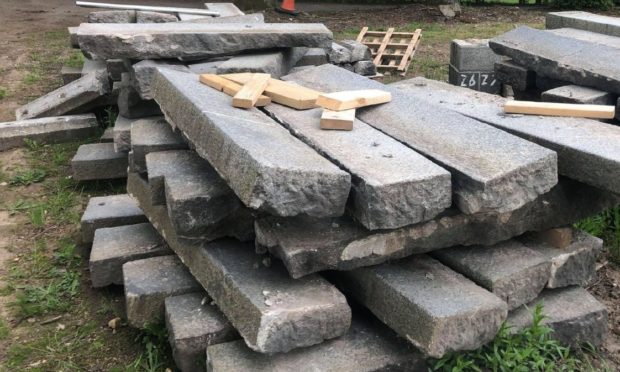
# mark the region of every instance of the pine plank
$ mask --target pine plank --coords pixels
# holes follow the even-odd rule
[[[378,50],[374,60],[373,63],[378,66],[381,62],[382,54],[386,48],[388,43],[389,43],[392,36],[393,31],[394,33],[394,28],[389,28],[387,32],[386,32],[381,45]]]
[[[215,74],[201,74],[199,79],[202,83],[226,94],[232,97],[243,87],[239,84]],[[260,95],[255,105],[257,107],[262,107],[267,105],[271,103],[271,99],[264,95]]]
[[[349,131],[353,129],[353,123],[355,119],[355,114],[356,110],[352,109],[341,111],[333,111],[328,109],[324,109],[321,116],[320,124],[320,128],[326,130],[345,130]]]
[[[367,31],[368,31],[368,27],[363,27],[360,33],[357,37],[357,42],[362,42],[364,38]]]
[[[376,89],[368,89],[366,90],[356,90],[336,92],[327,94],[321,94],[316,101],[316,104],[322,107],[330,110],[339,111],[384,103],[391,101],[391,93]]]
[[[545,102],[514,101],[505,102],[504,109],[506,113],[525,114],[533,115],[554,116],[578,117],[604,119],[613,119],[615,114],[615,106],[600,105],[580,104],[555,103]]]
[[[254,107],[258,99],[262,94],[267,86],[271,77],[270,74],[255,73],[233,97],[233,107],[244,108],[248,109]]]
[[[416,51],[420,41],[421,29],[416,29],[412,38],[399,65],[398,70],[401,71],[406,72],[407,68],[408,68],[409,62],[412,57],[414,52]]]

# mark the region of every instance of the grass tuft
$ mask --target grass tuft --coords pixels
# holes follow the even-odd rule
[[[605,244],[608,247],[610,260],[616,264],[620,265],[620,206],[616,206],[616,207],[608,209],[596,215],[583,220],[575,224],[574,226],[588,233],[604,240]]]
[[[45,179],[47,175],[46,171],[39,169],[28,169],[30,170],[23,171],[18,173],[9,179],[9,184],[13,186],[26,186],[30,185],[34,183],[40,183]]]
[[[7,96],[8,92],[6,88],[2,87],[0,87],[0,100],[5,98]]]

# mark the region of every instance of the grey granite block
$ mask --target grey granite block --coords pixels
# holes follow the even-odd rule
[[[208,10],[220,13],[218,18],[225,18],[229,17],[242,16],[246,14],[238,8],[234,3],[230,2],[225,2],[219,3],[215,2],[209,2],[204,4]]]
[[[131,149],[131,126],[133,122],[140,119],[130,119],[125,117],[121,115],[118,115],[113,129],[114,133],[114,145],[115,151],[120,152],[129,152]]]
[[[81,218],[81,234],[83,243],[89,243],[93,241],[94,235],[96,230],[102,228],[120,226],[141,223],[148,221],[146,217],[135,201],[128,194],[120,194],[101,197],[91,197]]]
[[[146,157],[148,153],[160,151],[188,149],[187,143],[179,133],[174,131],[162,116],[135,120],[131,126],[131,147],[133,154],[133,170],[142,173],[146,172]]]
[[[186,19],[181,21],[181,23],[203,23],[216,24],[221,23],[234,24],[232,23],[241,24],[264,23],[264,17],[263,13],[250,13],[252,14],[234,16],[218,17],[207,17],[191,19]]]
[[[134,64],[131,68],[132,74],[131,79],[131,83],[142,99],[147,100],[153,99],[151,88],[155,74],[155,71],[159,68],[166,68],[179,71],[189,72],[189,68],[177,60],[144,60]]]
[[[136,10],[109,10],[107,11],[101,11],[91,12],[88,16],[88,23],[132,23],[136,22]]]
[[[460,40],[456,39],[451,41],[450,64],[459,71],[493,71],[494,67],[494,64],[500,61],[501,57],[493,52],[489,46],[489,39],[472,39]]]
[[[322,65],[328,63],[328,59],[327,52],[322,48],[309,48],[304,56],[297,62],[296,66]]]
[[[188,64],[189,71],[196,74],[217,74],[217,67],[226,60],[217,60],[215,61],[210,61]]]
[[[536,87],[536,74],[528,69],[518,65],[509,60],[505,61],[496,62],[494,69],[496,79],[505,84],[512,86],[512,88],[516,90],[525,91]]]
[[[620,36],[620,20],[616,17],[601,15],[580,11],[564,11],[560,12],[551,12],[546,15],[546,29],[568,28],[579,29],[604,34],[615,36]]]
[[[299,47],[273,51],[255,53],[244,55],[236,56],[226,61],[224,61],[217,66],[217,74],[221,74],[245,72],[266,73],[270,74],[272,78],[278,78],[286,74],[299,60],[306,52],[308,48]]]
[[[120,115],[130,119],[144,117],[161,115],[162,113],[159,107],[153,99],[143,100],[136,88],[135,80],[132,79],[130,73],[122,73],[122,81],[117,103]]]
[[[361,61],[354,63],[353,67],[355,73],[365,76],[373,76],[377,74],[376,66],[374,65],[373,61]]]
[[[95,136],[99,130],[99,126],[96,117],[92,114],[85,114],[83,115],[59,116],[0,123],[0,151],[2,151],[16,147],[25,146],[24,140],[32,140],[41,143],[59,143],[86,139]]]
[[[230,97],[199,82],[197,75],[162,69],[157,72],[154,88],[154,96],[171,124],[181,130],[195,148],[197,153],[208,161],[229,185],[246,206],[275,215],[288,216],[303,214],[315,216],[342,216],[350,188],[350,175],[329,162],[293,136],[284,128],[256,109],[244,110],[232,107]]]
[[[372,55],[368,47],[362,43],[354,40],[343,40],[338,42],[338,44],[350,50],[351,54],[350,62],[353,63],[361,61],[368,61],[372,60]]]
[[[591,42],[596,44],[600,44],[615,48],[620,48],[620,37],[616,36],[611,36],[599,33],[582,30],[578,29],[570,28],[561,28],[557,29],[550,30],[547,32],[557,35],[571,38],[579,40]]]
[[[431,219],[443,210],[451,205],[451,177],[450,173],[404,145],[363,122],[358,120],[354,121],[354,130],[350,132],[333,132],[320,129],[318,125],[323,109],[316,109],[300,111],[276,104],[272,104],[264,108],[274,118],[285,125],[293,134],[352,175],[352,190],[348,208],[352,216],[368,229],[391,229]]]
[[[82,77],[82,68],[78,67],[63,66],[60,73],[62,77],[63,83],[65,85],[70,83]]]
[[[121,59],[107,59],[106,62],[106,67],[110,80],[115,81],[121,81],[122,77],[122,73],[128,72],[128,66],[130,63],[130,61]]]
[[[77,33],[78,27],[68,27],[67,29],[70,37],[69,42],[70,42],[70,46],[73,48],[79,49],[79,44],[77,36]]]
[[[297,82],[303,85],[327,92],[352,89],[379,89],[392,93],[392,102],[357,110],[356,116],[363,121],[411,147],[451,172],[453,179],[453,200],[460,209],[466,213],[489,212],[505,212],[517,209],[547,191],[557,183],[557,158],[554,152],[524,140],[453,111],[444,108],[423,98],[346,71],[333,65],[322,65],[287,76],[283,79]]]
[[[114,140],[113,127],[110,127],[106,128],[101,136],[100,135],[99,142],[104,143],[113,143]]]
[[[614,105],[618,96],[604,91],[591,88],[574,85],[568,85],[545,91],[541,95],[542,101],[547,102],[572,103],[583,104],[610,105]]]
[[[352,62],[352,51],[337,43],[333,42],[330,48],[326,49],[327,55],[330,63],[337,64],[343,64]]]
[[[115,152],[113,143],[96,143],[92,144],[81,145],[71,161],[71,165],[73,173],[73,178],[80,181],[95,180],[103,180],[121,178],[127,177],[127,169],[128,165],[127,154]]]
[[[180,21],[176,15],[168,13],[164,13],[148,11],[136,11],[136,23],[159,23],[176,22]]]
[[[88,58],[85,58],[84,61],[82,69],[82,76],[89,75],[87,74],[94,73],[99,73],[106,72],[107,74],[107,70],[106,61],[102,60],[92,60]]]

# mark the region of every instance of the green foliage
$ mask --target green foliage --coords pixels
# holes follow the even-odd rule
[[[0,86],[0,100],[6,97],[8,93],[6,88]]]
[[[552,329],[542,323],[545,318],[542,305],[538,304],[533,312],[533,324],[514,334],[509,326],[504,323],[493,341],[479,349],[471,352],[449,354],[436,361],[431,370],[436,371],[445,371],[458,372],[473,371],[477,372],[486,371],[514,371],[518,372],[567,370],[568,371],[580,370],[584,363],[573,355],[568,348],[561,345],[551,337]]]
[[[2,318],[0,318],[0,341],[5,339],[9,336],[10,332],[9,328],[4,319]]]
[[[593,9],[608,10],[612,8],[614,4],[614,0],[553,0],[552,3],[555,6],[562,9],[582,9],[586,8],[589,9]]]
[[[70,67],[79,68],[83,66],[84,62],[84,55],[78,50],[76,50],[72,52],[72,53],[67,59],[64,64]]]
[[[603,239],[605,243],[608,247],[611,260],[620,265],[620,206],[616,206],[616,207],[608,209],[596,215],[583,220],[575,224],[575,227],[585,231],[590,234]]]
[[[113,107],[109,106],[104,109],[104,114],[102,122],[103,122],[103,126],[104,128],[108,128],[113,127],[116,121],[118,114],[117,110]]]
[[[47,175],[45,171],[41,169],[31,169],[18,173],[9,179],[9,184],[15,186],[27,186],[34,183],[38,183],[43,181]]]
[[[41,81],[42,77],[41,73],[37,71],[31,71],[26,74],[22,80],[25,84],[31,85],[37,83]]]
[[[167,329],[161,324],[147,324],[142,334],[138,335],[136,341],[140,341],[144,345],[145,349],[132,363],[125,368],[126,371],[135,372],[139,371],[156,372],[165,370],[167,366],[173,364],[169,357],[170,353],[170,347],[168,341]]]

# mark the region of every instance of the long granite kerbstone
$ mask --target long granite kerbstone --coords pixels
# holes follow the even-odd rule
[[[78,115],[51,117],[0,123],[0,151],[6,150],[16,147],[25,146],[24,140],[32,140],[41,143],[59,143],[86,139],[90,137],[94,137],[97,133],[99,128],[95,115],[91,114],[86,114],[82,115]]]
[[[234,16],[220,17],[207,17],[196,19],[184,20],[180,23],[203,23],[216,24],[221,23],[234,24],[232,23],[241,24],[264,23],[264,15],[261,13],[253,13],[247,14]]]
[[[392,84],[412,95],[442,105],[446,109],[452,109],[556,151],[558,156],[558,170],[560,174],[594,186],[615,192],[620,192],[620,127],[584,118],[550,117],[526,115],[509,115],[504,113],[503,107],[506,100],[502,97],[453,86],[446,83],[420,78],[415,78]]]
[[[620,94],[620,67],[617,62],[619,53],[617,48],[582,40],[562,36],[549,32],[523,26],[491,39],[489,44],[496,53],[510,57],[518,64],[535,71],[538,75],[571,82],[575,84]]]
[[[528,231],[540,231],[555,227],[568,225],[618,204],[620,196],[568,179],[564,178],[551,191],[515,211],[498,214],[491,213],[467,215],[451,209],[430,221],[389,231],[371,232],[347,218],[327,219],[281,218],[268,217],[258,219],[255,224],[256,242],[259,249],[266,249],[282,260],[293,277],[300,277],[307,274],[330,269],[343,270],[378,264],[390,260],[458,245],[491,245],[522,234]]]
[[[197,153],[208,161],[229,185],[246,206],[275,215],[292,216],[303,214],[314,216],[338,216],[343,214],[351,185],[350,176],[289,133],[286,129],[256,109],[245,110],[232,107],[230,97],[200,83],[197,75],[161,69],[157,73],[153,89],[155,99],[159,104],[170,124],[180,129],[194,146]]]
[[[551,12],[546,15],[546,29],[568,28],[579,29],[604,34],[615,36],[620,36],[620,20],[616,17],[601,15],[580,11],[565,11],[561,12]]]
[[[506,302],[510,311],[536,298],[548,282],[550,275],[551,262],[546,256],[514,240],[509,240],[492,246],[452,247],[433,252],[432,256],[451,268],[467,277],[479,285],[488,290]]]
[[[248,348],[242,341],[238,341],[209,346],[207,350],[207,370],[214,372],[243,372],[247,371],[260,372],[318,371],[327,372],[359,372],[392,371],[426,372],[428,368],[422,355],[416,350],[375,319],[364,319],[364,315],[354,315],[351,327],[346,334],[336,339],[327,341],[311,347],[295,350],[282,354],[267,355],[255,352]]]
[[[283,75],[287,74],[292,67],[304,56],[308,49],[300,46],[295,48],[289,48],[282,50],[271,51],[235,56],[228,60],[223,62],[217,66],[217,74],[222,74],[246,72],[265,73],[270,74],[272,78],[279,78]]]
[[[146,157],[148,153],[160,151],[188,149],[187,143],[183,138],[180,133],[176,132],[172,128],[163,117],[153,117],[155,118],[137,120],[131,124],[131,147],[133,155],[133,170],[141,173],[146,172]]]
[[[17,109],[15,113],[17,120],[29,119],[50,116],[59,116],[67,113],[79,111],[79,108],[86,105],[100,97],[110,92],[110,86],[107,75],[107,71],[100,71],[88,74],[74,81],[40,97],[29,103]]]
[[[155,24],[81,24],[77,30],[79,45],[85,55],[92,59],[127,58],[133,59],[196,58],[238,53],[247,50],[290,47],[328,47],[331,43],[332,33],[322,24],[278,23],[274,24],[258,23],[245,24],[241,28],[239,24],[215,24],[174,22]]]
[[[392,229],[431,219],[443,210],[451,205],[451,177],[450,173],[404,145],[363,122],[358,120],[354,121],[354,130],[350,132],[336,132],[321,130],[317,124],[320,120],[322,109],[298,111],[281,105],[273,104],[264,108],[270,115],[283,124],[296,136],[341,167],[352,174],[352,190],[348,207],[353,217],[368,229]]]
[[[607,105],[614,105],[618,96],[611,93],[606,92],[591,88],[574,85],[567,85],[546,91],[541,94],[541,100],[545,102],[573,103],[584,104]]]
[[[152,206],[149,186],[138,174],[130,173],[128,180],[128,192],[136,198],[150,220],[213,299],[218,306],[239,332],[249,347],[263,353],[285,352],[295,348],[309,346],[343,335],[350,326],[351,311],[343,295],[323,278],[313,275],[297,280],[290,278],[283,265],[276,261],[267,267],[261,262],[262,257],[255,254],[250,244],[224,239],[205,244],[191,245],[179,243],[164,206]]]
[[[244,241],[254,239],[253,224],[254,220],[251,210],[244,206],[234,193],[210,165],[193,151],[165,151],[151,153],[146,156],[148,175],[148,180],[154,205],[166,205],[179,240],[193,240],[200,239],[204,241],[209,241],[228,236]]]
[[[436,260],[424,255],[418,255],[398,262],[338,273],[336,280],[342,286],[343,290],[365,306],[382,321],[428,356],[439,358],[449,352],[475,349],[493,339],[507,315],[506,303],[460,274],[453,271]]]
[[[516,209],[546,192],[557,183],[557,164],[556,153],[453,111],[444,109],[438,105],[411,95],[398,89],[363,77],[332,65],[322,65],[291,74],[284,78],[323,91],[334,91],[352,89],[379,89],[392,93],[392,102],[356,110],[356,115],[359,119],[406,144],[450,171],[453,177],[453,200],[464,213],[472,213],[492,211],[505,212]]]
[[[117,179],[126,177],[127,173],[128,161],[127,154],[115,152],[114,143],[94,143],[80,146],[71,161],[71,166],[74,179],[81,181]]]
[[[133,122],[141,119],[130,119],[125,117],[121,115],[118,115],[115,122],[113,129],[114,137],[114,148],[116,152],[127,152],[131,151],[131,126]]]
[[[620,37],[616,36],[611,36],[593,32],[578,29],[570,28],[561,28],[559,29],[548,30],[547,32],[557,35],[571,38],[579,40],[591,42],[596,44],[600,44],[615,48],[620,48]]]
[[[144,60],[134,64],[131,68],[132,76],[131,82],[142,99],[147,100],[153,99],[151,88],[156,69],[161,68],[166,68],[181,71],[188,72],[190,71],[188,67],[177,60]]]
[[[119,194],[100,197],[94,197],[90,198],[80,221],[81,228],[82,242],[89,243],[93,241],[94,235],[96,230],[102,228],[142,223],[148,221],[146,217],[135,201],[128,194]]]

